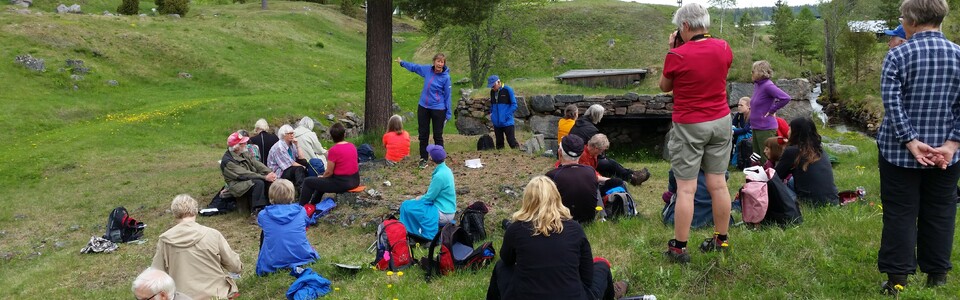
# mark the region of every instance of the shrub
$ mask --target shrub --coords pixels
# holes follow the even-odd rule
[[[123,0],[121,4],[117,9],[117,13],[125,15],[139,15],[139,0]]]
[[[340,10],[344,15],[355,18],[359,15],[359,5],[358,0],[341,0],[340,5]]]
[[[156,0],[158,13],[162,15],[177,14],[181,16],[185,16],[189,10],[189,0]]]

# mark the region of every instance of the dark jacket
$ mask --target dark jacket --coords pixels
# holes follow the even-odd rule
[[[775,167],[776,173],[780,178],[787,178],[789,175],[793,175],[794,181],[794,190],[798,199],[802,202],[809,202],[816,206],[833,205],[839,205],[837,186],[836,187],[832,170],[832,166],[829,159],[829,155],[825,150],[821,150],[820,158],[818,161],[811,163],[805,172],[801,167],[806,161],[802,159],[794,166],[796,160],[800,151],[797,146],[788,146],[784,151],[780,160]]]
[[[268,132],[264,131],[259,134],[249,139],[248,144],[253,144],[258,146],[260,151],[260,162],[266,166],[268,153],[273,146],[273,145],[279,141],[279,138],[275,135]]]
[[[564,206],[568,208],[574,220],[582,223],[591,222],[595,217],[596,212],[595,208],[599,199],[599,183],[594,169],[589,166],[578,164],[570,164],[568,165],[560,165],[557,168],[546,173],[547,177],[554,181],[557,186],[559,192]]]
[[[494,127],[506,127],[514,125],[514,113],[517,108],[517,104],[513,90],[509,86],[503,85],[499,91],[490,90],[491,112],[491,121]]]
[[[590,121],[588,116],[585,116],[578,119],[570,130],[570,134],[580,136],[585,144],[589,141],[591,137],[599,132],[595,125]]]
[[[580,224],[572,220],[564,220],[563,231],[546,236],[540,235],[533,236],[533,230],[530,222],[515,222],[508,227],[504,235],[500,258],[506,266],[514,268],[513,281],[508,289],[501,295],[501,299],[590,299],[588,289],[593,280],[593,257],[590,244]]]
[[[738,137],[746,134],[751,133],[751,129],[749,120],[741,113],[737,112],[738,113],[734,113],[733,118],[732,124],[734,128],[733,129],[733,135],[734,139],[738,138]]]
[[[221,159],[221,171],[229,192],[235,197],[239,197],[246,193],[254,184],[251,179],[265,179],[265,176],[271,172],[265,165],[249,156],[245,151],[238,155],[227,149]]]

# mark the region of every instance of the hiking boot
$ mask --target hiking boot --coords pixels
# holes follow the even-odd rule
[[[261,208],[257,208],[252,212],[248,218],[248,223],[252,225],[258,225],[258,218],[259,212],[263,209]]]
[[[425,169],[427,166],[428,165],[427,160],[423,159],[421,159],[418,164],[418,168],[421,169]]]
[[[701,252],[717,251],[726,252],[729,248],[729,241],[720,241],[716,233],[713,237],[705,239],[703,243],[701,243],[700,248]]]
[[[628,284],[624,281],[618,281],[614,283],[613,282],[614,295],[614,299],[619,299],[623,298],[626,294],[628,290]]]
[[[932,287],[930,288],[946,285],[947,279],[947,274],[945,273],[928,273],[927,276],[927,281],[926,283],[927,287]]]
[[[643,168],[642,170],[633,172],[632,176],[631,174],[630,182],[632,185],[639,186],[650,178],[650,173],[647,168]]]
[[[681,248],[675,246],[676,240],[672,238],[668,243],[668,250],[664,253],[671,262],[680,263],[687,263],[691,260],[690,256],[687,252],[685,247]]]
[[[881,294],[888,295],[896,296],[905,289],[907,281],[907,275],[903,274],[888,274],[888,280],[883,282],[881,286]]]

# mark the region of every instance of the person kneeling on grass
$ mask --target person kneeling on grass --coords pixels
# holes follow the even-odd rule
[[[340,123],[336,123],[331,126],[329,132],[331,137],[335,144],[327,151],[327,165],[324,174],[318,177],[309,177],[304,180],[299,198],[299,204],[304,205],[308,203],[315,203],[319,202],[319,198],[325,193],[343,193],[360,185],[358,154],[355,145],[349,142],[345,141],[345,127]]]
[[[293,184],[287,179],[279,179],[271,186],[269,193],[271,204],[261,211],[257,221],[262,230],[261,246],[256,266],[256,275],[263,276],[283,268],[293,268],[310,263],[320,258],[319,254],[311,247],[306,234],[307,216],[303,207],[294,202],[295,198],[295,192]]]
[[[437,164],[433,172],[429,188],[425,194],[415,199],[407,200],[402,203],[399,211],[400,221],[406,228],[408,233],[426,240],[432,240],[440,227],[453,221],[456,211],[456,198],[455,183],[452,171],[445,163],[446,154],[442,146],[430,145],[426,147],[431,160]]]
[[[613,282],[609,261],[600,257],[594,258],[589,241],[580,224],[571,219],[570,211],[562,205],[560,195],[555,184],[545,176],[536,176],[525,186],[521,209],[512,215],[512,222],[505,231],[499,256],[488,286],[486,299],[621,299],[627,291],[626,281]]]

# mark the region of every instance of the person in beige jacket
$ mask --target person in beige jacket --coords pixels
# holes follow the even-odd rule
[[[242,265],[239,255],[233,251],[225,239],[219,231],[196,223],[198,208],[197,201],[189,195],[182,194],[175,197],[171,205],[171,211],[177,219],[176,225],[160,235],[155,256],[152,263],[152,268],[164,271],[174,279],[178,291],[194,299],[233,299],[239,295],[237,285],[228,273],[241,273]]]
[[[323,174],[315,160],[319,160],[319,164],[325,167],[327,163],[326,161],[327,149],[324,148],[320,142],[317,135],[313,130],[314,126],[314,120],[309,117],[304,117],[299,121],[298,125],[294,130],[294,135],[298,142],[298,145],[305,159],[315,168],[314,171]],[[317,176],[320,174],[311,174],[311,176]],[[307,166],[309,171],[311,166]]]

